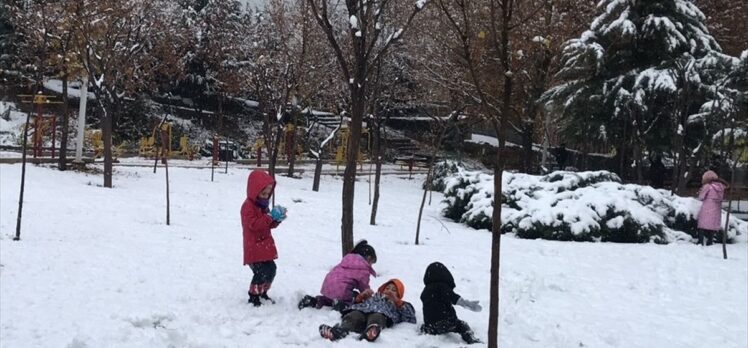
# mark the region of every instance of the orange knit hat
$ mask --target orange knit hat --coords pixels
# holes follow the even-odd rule
[[[403,296],[404,298],[405,289],[404,284],[398,279],[394,278],[387,281],[380,286],[377,291],[378,293],[382,293],[384,291],[386,286],[391,283],[395,285],[397,292],[398,300],[396,304],[398,307],[402,306],[403,301],[402,300]]]

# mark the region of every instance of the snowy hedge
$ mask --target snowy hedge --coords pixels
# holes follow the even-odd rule
[[[459,168],[458,162],[448,160],[439,162],[434,165],[433,171],[431,179],[431,185],[430,190],[433,191],[443,192],[445,189],[445,179],[453,175],[458,172]],[[424,182],[423,187],[425,189],[427,189],[427,182]]]
[[[639,243],[649,242],[666,243],[681,240],[687,241],[696,236],[696,217],[700,204],[696,199],[681,197],[646,186],[623,184],[615,174],[604,171],[591,172],[556,172],[543,176],[505,173],[503,177],[502,214],[502,233],[512,232],[521,238],[538,238],[568,241],[601,241]],[[491,216],[493,212],[493,176],[479,171],[469,171],[459,168],[456,173],[445,179],[445,201],[447,205],[443,212],[446,217],[478,229],[491,229]],[[741,241],[745,242],[748,235],[748,223],[737,219],[731,219],[728,237],[729,242]]]

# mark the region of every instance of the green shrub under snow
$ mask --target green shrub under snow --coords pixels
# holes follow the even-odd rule
[[[444,180],[454,174],[458,172],[459,165],[458,162],[449,160],[445,161],[440,161],[434,165],[433,172],[431,178],[431,185],[430,190],[432,191],[443,192],[445,189],[445,184]],[[427,189],[427,182],[424,182],[423,187],[425,189]]]
[[[520,238],[538,238],[567,241],[600,241],[638,243],[648,242],[665,243],[680,240],[689,240],[696,235],[695,220],[700,204],[697,200],[673,195],[666,191],[638,185],[622,184],[615,174],[604,171],[591,172],[555,172],[544,176],[504,173],[502,186],[502,232],[514,232]],[[457,172],[444,180],[445,186],[444,192],[446,205],[444,216],[477,229],[491,229],[491,218],[493,211],[493,176],[479,171],[467,171],[459,167]],[[748,223],[732,218],[728,235],[729,241],[745,240],[748,235]]]

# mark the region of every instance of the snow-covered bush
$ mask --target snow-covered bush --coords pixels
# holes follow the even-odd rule
[[[673,195],[668,191],[632,184],[622,184],[615,174],[604,171],[591,172],[556,172],[543,176],[505,173],[503,177],[502,214],[502,233],[513,232],[520,238],[538,238],[568,241],[599,241],[641,243],[647,242],[666,243],[681,240],[689,240],[696,235],[696,217],[700,204],[697,200]],[[477,229],[490,229],[493,210],[493,176],[477,171],[469,171],[459,168],[457,173],[445,180],[445,216]],[[732,218],[728,235],[729,241],[745,241],[748,236],[748,223]]]
[[[460,222],[460,220],[467,210],[467,206],[471,198],[476,192],[476,184],[483,180],[488,180],[488,175],[478,171],[466,171],[459,167],[458,173],[444,180],[445,184],[444,192],[446,197],[447,207],[444,211],[444,215],[449,218]]]
[[[458,162],[448,160],[444,161],[441,161],[435,164],[433,170],[431,178],[431,191],[443,192],[445,188],[445,178],[454,174],[458,172]],[[424,182],[423,187],[425,190],[427,187],[427,182]]]

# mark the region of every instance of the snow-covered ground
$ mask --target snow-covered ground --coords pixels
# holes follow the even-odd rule
[[[368,347],[370,343],[349,338],[334,344],[321,339],[317,331],[319,324],[336,322],[340,317],[330,310],[295,309],[302,293],[316,294],[327,271],[340,260],[340,200],[342,183],[339,177],[324,176],[320,192],[311,192],[311,171],[301,179],[278,178],[277,202],[289,208],[289,218],[274,233],[279,250],[278,273],[270,293],[278,304],[255,308],[245,302],[251,271],[242,265],[241,230],[238,210],[244,198],[247,170],[230,167],[228,175],[217,171],[214,183],[210,181],[210,170],[171,167],[171,227],[165,224],[164,169],[153,174],[150,168],[115,167],[114,189],[100,188],[101,177],[28,165],[21,241],[14,241],[20,165],[0,165],[0,347],[343,347]],[[729,260],[722,260],[721,247],[701,247],[682,242],[668,245],[642,244],[578,243],[515,239],[509,234],[502,239],[500,344],[505,347],[748,347],[748,243],[728,245]],[[381,274],[371,282],[375,286],[392,277],[400,278],[406,286],[405,299],[413,303],[421,320],[422,273],[430,262],[439,260],[451,268],[457,283],[457,292],[469,299],[479,299],[485,310],[476,314],[457,307],[459,317],[468,322],[485,342],[488,322],[490,234],[447,221],[439,215],[441,195],[436,193],[424,214],[420,245],[413,244],[422,177],[409,181],[405,175],[384,177],[377,226],[369,226],[368,184],[362,177],[356,188],[355,239],[366,238],[376,248],[379,260],[373,267]],[[463,345],[456,335],[441,337],[418,335],[416,325],[403,324],[384,331],[375,345],[393,347],[454,347]]]

